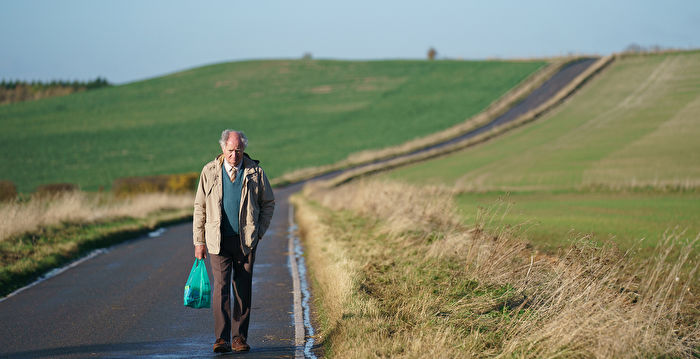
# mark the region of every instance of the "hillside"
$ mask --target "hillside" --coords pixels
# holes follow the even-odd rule
[[[0,106],[0,179],[12,180],[22,192],[30,191],[40,184],[62,182],[76,183],[84,190],[108,189],[115,178],[123,177],[199,171],[202,165],[218,153],[218,135],[226,127],[245,131],[251,141],[249,152],[263,163],[272,178],[295,169],[332,163],[358,151],[395,145],[454,125],[477,113],[542,66],[544,62],[394,61],[352,62],[344,61],[299,61],[254,61],[217,64],[140,82],[57,98]]]
[[[628,57],[618,61],[602,76],[596,79],[569,102],[547,118],[483,145],[443,158],[395,171],[392,176],[418,181],[428,176],[439,182],[479,190],[510,190],[567,189],[600,185],[618,187],[641,186],[697,186],[700,182],[700,125],[697,115],[700,111],[700,52]]]
[[[393,171],[387,177],[415,183],[436,183],[454,187],[463,193],[459,202],[469,217],[475,215],[478,206],[488,205],[507,192],[510,200],[515,203],[512,215],[508,217],[512,224],[533,221],[541,224],[532,228],[535,238],[556,243],[579,232],[593,232],[601,238],[615,237],[621,242],[647,237],[652,245],[665,229],[688,229],[687,236],[693,238],[700,230],[700,196],[697,192],[700,177],[700,51],[663,54],[626,56],[614,62],[611,67],[595,78],[570,100],[542,119],[483,144],[454,154]]]
[[[329,353],[352,357],[455,357],[580,358],[696,357],[698,352],[698,256],[700,249],[699,135],[700,52],[621,57],[615,60],[560,105],[531,122],[466,149],[367,178],[350,181],[311,182],[292,199],[305,248],[304,257],[312,275],[320,328],[315,337]]]

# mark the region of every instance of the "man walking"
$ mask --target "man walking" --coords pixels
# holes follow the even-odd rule
[[[250,350],[247,340],[251,306],[252,276],[257,243],[263,236],[269,226],[274,210],[274,196],[268,180],[258,161],[251,159],[245,151],[248,141],[242,132],[224,129],[219,142],[223,153],[203,167],[195,196],[193,222],[193,236],[195,257],[199,259],[206,258],[208,250],[214,279],[212,306],[214,315],[216,340],[213,347],[214,352],[246,351]],[[231,309],[231,287],[232,283],[234,296],[233,313]]]

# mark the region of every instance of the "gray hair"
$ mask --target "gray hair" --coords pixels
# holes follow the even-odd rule
[[[240,138],[242,143],[243,143],[244,149],[247,148],[248,144],[248,140],[244,133],[243,132],[229,129],[225,129],[222,133],[219,142],[221,146],[225,146],[227,141],[229,137],[232,133],[236,133]]]

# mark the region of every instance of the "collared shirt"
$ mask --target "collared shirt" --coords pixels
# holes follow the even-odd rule
[[[226,160],[223,160],[225,169],[231,180],[232,181],[234,181],[236,176],[237,172],[241,170],[242,164],[243,161],[240,161],[238,165],[234,167],[235,166],[230,165]]]

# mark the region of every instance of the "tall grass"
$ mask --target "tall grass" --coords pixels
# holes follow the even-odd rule
[[[14,201],[0,204],[0,241],[4,241],[11,237],[64,223],[90,223],[124,217],[141,218],[160,210],[189,208],[193,202],[192,194],[167,194],[161,193],[140,195],[121,199],[114,198],[111,194],[93,194],[77,191],[73,191],[50,196],[38,196],[26,201]]]
[[[507,215],[507,204],[483,211],[473,226],[464,226],[453,204],[451,190],[438,187],[415,187],[403,184],[365,181],[330,189],[322,187],[306,188],[305,198],[295,198],[311,267],[323,311],[321,339],[334,357],[582,357],[611,358],[667,356],[692,358],[700,344],[697,261],[691,249],[700,239],[683,242],[679,233],[667,233],[652,257],[641,259],[610,246],[597,246],[584,237],[557,255],[544,255],[530,249],[521,228],[502,225],[502,218]],[[335,304],[326,307],[327,298],[334,298]],[[333,283],[352,283],[338,287]]]

